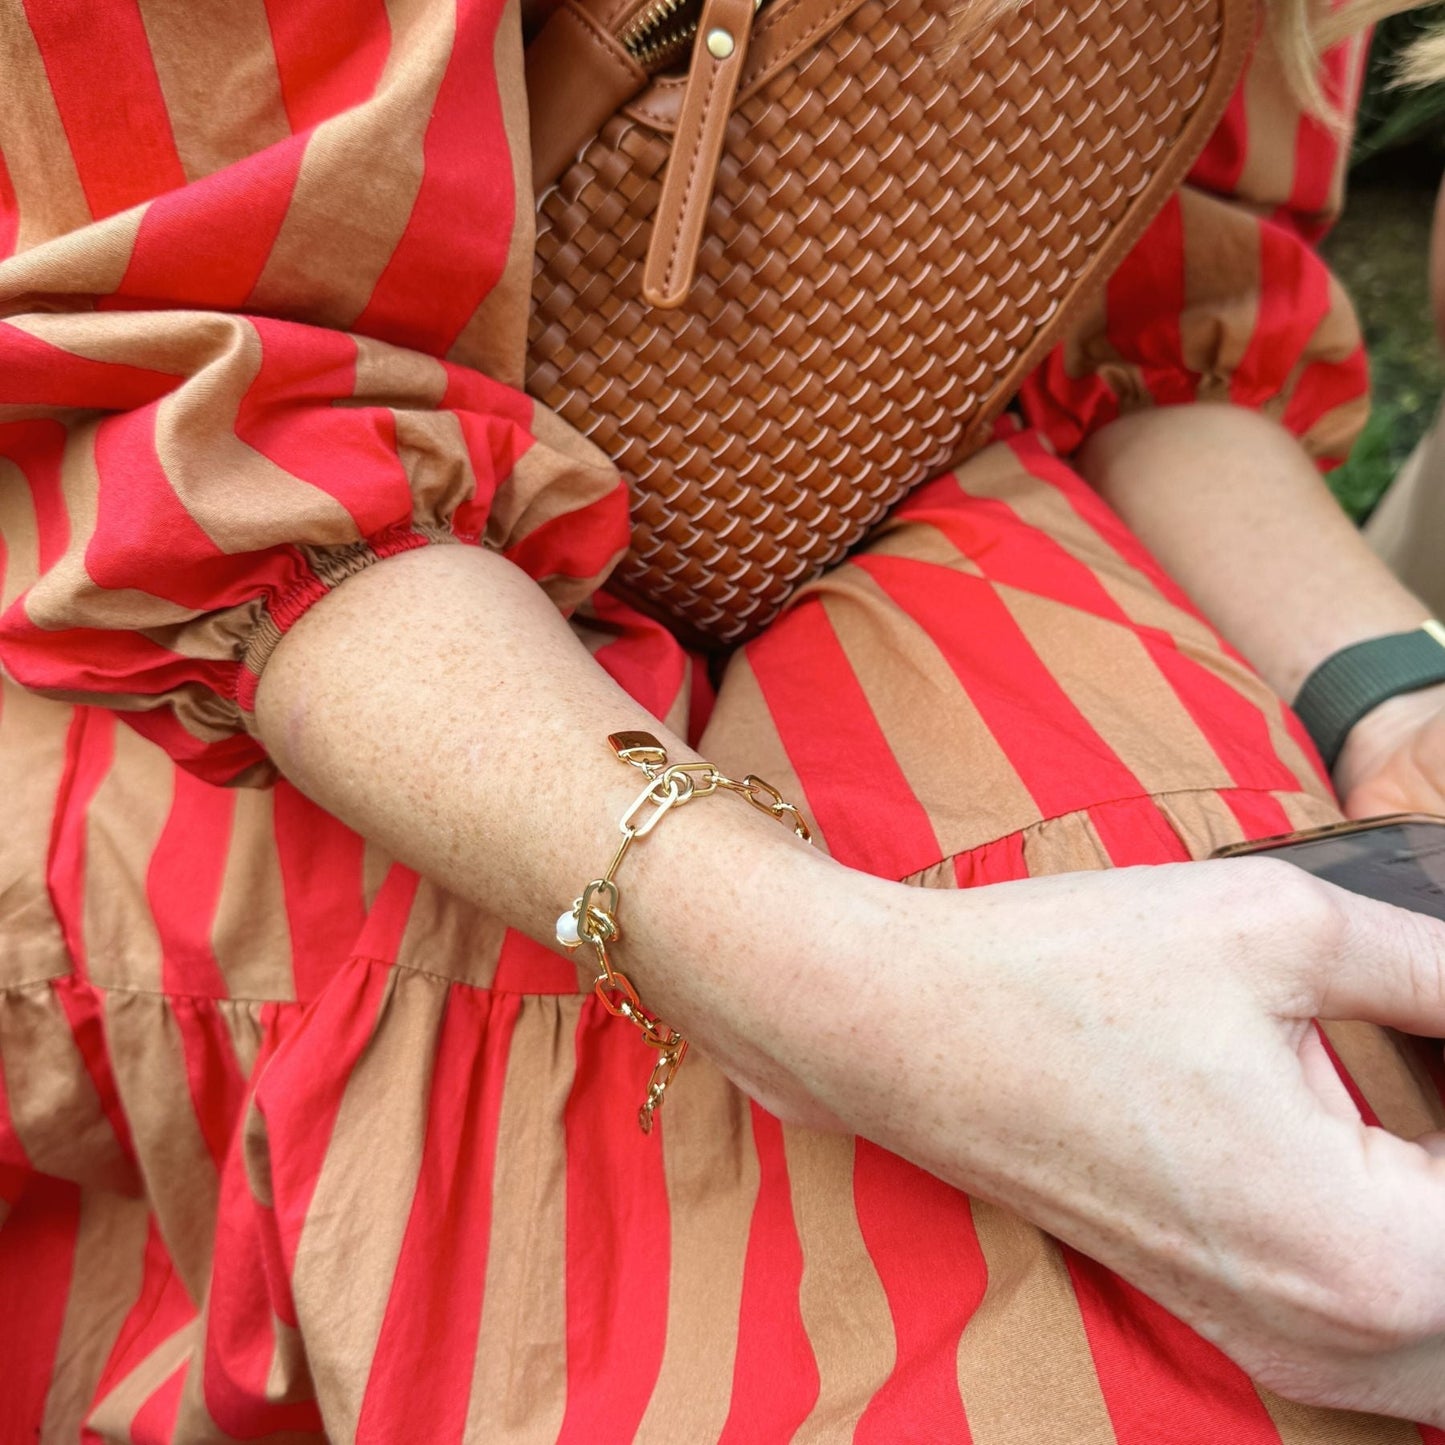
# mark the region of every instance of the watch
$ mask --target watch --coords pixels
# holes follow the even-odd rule
[[[1392,697],[1445,681],[1445,623],[1431,619],[1412,631],[1383,636],[1345,647],[1325,659],[1308,676],[1292,706],[1315,743],[1328,769],[1332,771],[1351,729],[1366,713]]]

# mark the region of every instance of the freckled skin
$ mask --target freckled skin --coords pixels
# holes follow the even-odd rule
[[[1303,1399],[1445,1421],[1445,1165],[1424,1149],[1363,1128],[1307,1020],[1317,1014],[1445,1033],[1445,925],[1337,892],[1279,863],[1253,859],[1034,879],[963,892],[912,889],[844,869],[747,807],[716,798],[688,806],[632,849],[623,877],[626,966],[644,1000],[764,1104],[792,1121],[859,1132],[965,1189],[1010,1207],[1125,1275],[1220,1345],[1265,1383]],[[638,789],[604,745],[606,733],[635,727],[659,734],[676,760],[696,756],[605,676],[530,579],[494,554],[439,546],[397,556],[343,582],[285,636],[260,684],[256,725],[280,767],[307,793],[397,857],[549,944],[558,912],[612,855],[617,820]],[[1283,661],[1273,623],[1252,655],[1281,679],[1309,662]],[[1132,445],[1093,459],[1122,476],[1153,453]],[[1378,620],[1400,599],[1384,587],[1364,609]]]

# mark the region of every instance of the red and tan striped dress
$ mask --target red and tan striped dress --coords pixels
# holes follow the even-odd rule
[[[599,590],[627,537],[624,484],[522,393],[530,201],[517,13],[497,0],[4,0],[0,12],[0,654],[0,1441],[687,1442],[977,1441],[977,1445],[1388,1445],[1445,1438],[1405,1424],[1298,1408],[1263,1394],[1211,1347],[1118,1279],[997,1208],[971,1201],[870,1144],[779,1126],[698,1059],[671,1093],[658,1135],[644,1141],[617,1102],[638,1087],[642,1047],[580,991],[573,967],[392,862],[274,777],[244,718],[266,653],[316,596],[381,555],[441,541],[498,548],[569,609],[601,664],[724,766],[757,769],[800,801],[837,858],[925,886],[968,887],[1033,872],[1185,858],[1232,839],[1335,816],[1300,728],[1060,458],[1125,407],[1213,396],[1267,409],[1323,456],[1340,456],[1363,412],[1364,368],[1349,307],[1307,243],[1338,201],[1339,147],[1285,101],[1270,57],[1257,56],[1212,145],[1077,332],[1029,382],[995,446],[912,496],[876,537],[730,663],[717,694],[674,640]],[[1437,1092],[1384,1035],[1359,1025],[1329,1030],[1368,1114],[1404,1131],[1443,1123]],[[1358,57],[1338,54],[1332,79],[1347,90]]]

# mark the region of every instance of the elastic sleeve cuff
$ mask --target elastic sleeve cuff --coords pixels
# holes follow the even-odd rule
[[[331,548],[301,547],[311,570],[260,611],[246,641],[236,676],[235,701],[246,729],[254,734],[255,697],[263,671],[284,636],[316,602],[347,579],[389,557],[430,545],[461,544],[461,540],[444,527],[407,522],[351,544]]]
[[[1322,465],[1333,465],[1347,453],[1367,411],[1368,381],[1360,330],[1349,299],[1320,258],[1294,229],[1237,203],[1185,187],[1164,209],[1109,281],[1095,304],[1020,388],[1019,409],[1061,455],[1073,455],[1089,436],[1122,415],[1153,407],[1217,401],[1260,412],[1290,430]]]

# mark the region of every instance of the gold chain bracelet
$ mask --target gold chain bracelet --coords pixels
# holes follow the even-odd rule
[[[669,810],[723,790],[739,795],[756,808],[788,826],[805,842],[811,842],[811,832],[798,810],[767,782],[749,773],[741,782],[731,779],[706,762],[670,764],[664,746],[648,732],[613,733],[607,740],[617,758],[647,775],[648,783],[620,819],[621,841],[604,875],[587,883],[580,897],[557,919],[558,942],[570,950],[587,943],[594,952],[596,969],[595,994],[611,1015],[632,1021],[657,1056],[638,1117],[643,1134],[650,1133],[654,1116],[688,1049],[688,1040],[643,1005],[627,976],[613,966],[609,948],[621,938],[618,917],[621,897],[614,877],[634,840],[650,833]]]

